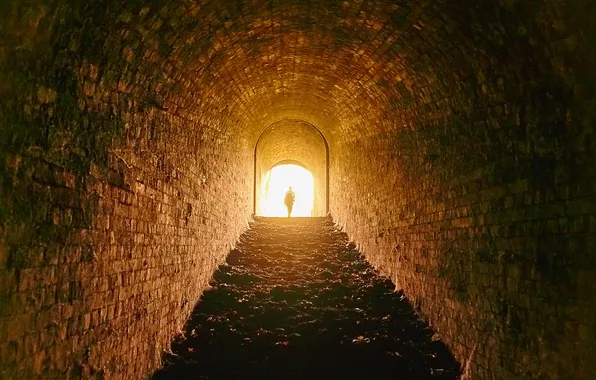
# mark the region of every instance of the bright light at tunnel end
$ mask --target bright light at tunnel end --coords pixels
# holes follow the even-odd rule
[[[287,209],[284,203],[285,195],[290,186],[296,195],[291,217],[312,217],[314,198],[314,182],[313,175],[306,169],[301,166],[290,164],[274,166],[264,177],[261,186],[261,203],[259,215],[269,217],[287,217]]]

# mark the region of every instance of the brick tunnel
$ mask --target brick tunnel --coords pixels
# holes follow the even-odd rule
[[[447,0],[425,1],[400,0],[348,1],[324,0],[95,0],[0,1],[0,377],[8,379],[71,378],[143,379],[160,367],[162,353],[185,323],[219,265],[223,263],[258,209],[261,176],[279,162],[298,162],[311,171],[315,182],[313,216],[329,215],[380,273],[391,279],[451,350],[467,379],[596,379],[596,284],[596,193],[595,120],[596,4],[591,0]]]

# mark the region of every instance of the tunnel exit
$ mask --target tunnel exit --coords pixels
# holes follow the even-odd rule
[[[304,167],[293,164],[282,164],[274,167],[267,172],[263,178],[261,186],[261,207],[258,215],[270,217],[282,217],[287,216],[287,210],[284,204],[284,197],[290,186],[295,194],[295,201],[291,216],[294,217],[312,217],[314,198],[314,181],[312,173]]]
[[[304,120],[294,119],[282,119],[266,127],[261,133],[255,144],[254,155],[253,210],[255,216],[287,216],[287,211],[283,199],[289,186],[293,186],[293,190],[296,195],[296,199],[291,216],[319,217],[327,215],[329,208],[328,200],[329,186],[329,150],[327,141],[318,128]]]

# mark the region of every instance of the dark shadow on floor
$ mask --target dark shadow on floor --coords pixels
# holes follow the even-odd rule
[[[213,288],[205,292],[184,329],[184,335],[174,339],[170,353],[163,355],[164,367],[153,375],[153,379],[292,379],[456,379],[459,374],[459,365],[442,342],[433,338],[433,331],[417,317],[410,304],[388,279],[379,276],[330,219],[320,218],[258,218],[252,228],[242,236],[237,247],[214,275]]]

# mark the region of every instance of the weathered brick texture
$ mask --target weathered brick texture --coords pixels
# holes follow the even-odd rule
[[[215,1],[34,0],[0,2],[0,368],[5,378],[142,378],[157,366],[160,352],[184,321],[213,271],[244,228],[253,210],[254,147],[266,127],[289,120],[301,120],[320,129],[330,143],[330,210],[376,266],[395,280],[465,364],[466,374],[475,379],[590,379],[596,377],[592,355],[596,342],[594,291],[596,194],[594,144],[596,10],[594,1],[451,0],[303,1],[221,0]],[[275,147],[276,155],[298,159],[289,145]]]
[[[126,24],[126,12],[94,18],[100,10],[88,15],[68,6],[61,10],[14,4],[8,11],[9,22],[3,25],[3,45],[1,70],[1,133],[0,244],[2,255],[0,274],[0,378],[142,378],[158,366],[161,354],[186,319],[214,271],[247,224],[252,198],[251,153],[242,150],[215,115],[200,115],[191,88],[171,62],[154,63],[152,48],[142,43],[142,32]],[[116,22],[117,34],[102,22]],[[81,30],[79,17],[92,23]],[[50,46],[45,46],[48,36],[43,33],[51,33]],[[226,113],[223,105],[213,112]],[[134,52],[129,46],[143,46]]]
[[[482,26],[462,23],[477,12],[463,11],[457,28],[430,38],[437,41],[433,47],[422,43],[418,48],[421,56],[433,56],[427,70],[441,74],[442,81],[432,81],[422,89],[404,81],[414,96],[393,121],[393,113],[375,121],[378,126],[401,124],[397,128],[347,138],[332,148],[332,173],[342,173],[342,179],[331,183],[332,214],[376,266],[396,282],[449,345],[464,364],[467,379],[593,379],[596,375],[593,353],[596,346],[595,303],[596,229],[596,173],[594,163],[594,75],[587,70],[586,62],[594,62],[594,53],[584,54],[589,19],[594,19],[594,12],[576,16],[574,23],[563,19],[574,11],[563,4],[551,7],[545,6],[528,20],[502,9],[503,19]],[[436,56],[436,46],[445,46],[444,38],[458,44],[454,50]],[[460,37],[478,27],[484,32],[474,44]],[[455,64],[470,71],[468,79],[446,72]],[[516,8],[526,18],[528,9]],[[491,8],[478,11],[478,15],[488,14]],[[429,78],[431,74],[422,72],[419,78]],[[547,25],[548,16],[558,20]],[[502,42],[490,41],[498,35]]]

